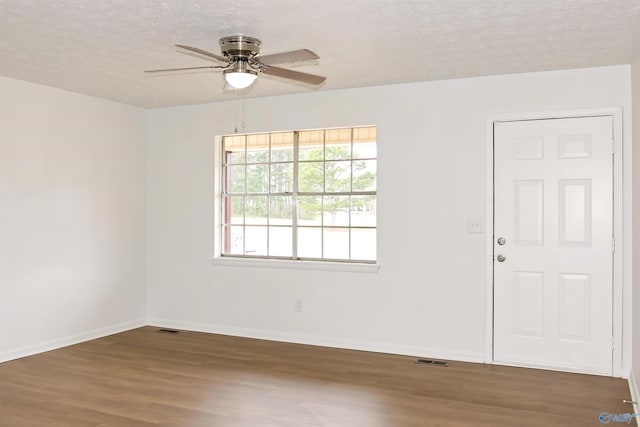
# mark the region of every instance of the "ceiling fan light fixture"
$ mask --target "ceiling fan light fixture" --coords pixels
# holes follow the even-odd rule
[[[255,81],[257,77],[257,73],[255,71],[247,69],[248,70],[227,70],[224,72],[225,78],[228,84],[237,89],[243,89],[248,87]]]

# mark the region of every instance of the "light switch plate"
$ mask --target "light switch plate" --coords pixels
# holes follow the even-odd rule
[[[484,226],[483,219],[480,217],[467,217],[467,233],[483,233],[484,231]]]

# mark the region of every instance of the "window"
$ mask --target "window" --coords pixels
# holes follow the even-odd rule
[[[222,160],[220,245],[222,257],[249,257],[374,263],[376,259],[376,127],[361,127],[222,136]]]

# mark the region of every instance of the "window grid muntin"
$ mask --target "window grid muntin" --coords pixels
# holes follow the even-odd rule
[[[243,141],[244,163],[235,163],[229,162],[227,156],[222,156],[223,160],[222,175],[226,179],[230,166],[243,165],[245,170],[244,179],[244,193],[229,193],[230,183],[224,179],[225,184],[222,189],[223,198],[231,196],[240,196],[244,197],[242,230],[243,246],[243,255],[232,254],[222,251],[222,256],[253,258],[277,258],[293,260],[301,260],[370,263],[375,263],[376,259],[352,259],[352,247],[353,239],[351,230],[358,229],[377,230],[377,220],[375,226],[352,226],[352,196],[377,196],[377,181],[375,186],[376,190],[368,191],[353,191],[354,182],[354,161],[362,161],[369,160],[376,161],[377,171],[377,157],[354,158],[355,146],[355,140],[354,135],[355,129],[374,128],[376,127],[350,127],[349,159],[327,159],[327,129],[322,130],[322,160],[299,160],[299,133],[308,131],[293,131],[293,161],[248,162],[249,150],[247,139],[248,135],[243,135]],[[326,192],[326,162],[350,162],[349,191]],[[322,163],[323,185],[323,192],[299,192],[299,164],[312,162]],[[342,196],[349,196],[348,221],[348,226],[325,225],[325,196],[337,197]],[[348,230],[348,259],[337,259],[325,257],[325,239],[324,232],[327,228]],[[292,231],[292,257],[274,256],[269,254],[269,227],[290,227]],[[301,227],[321,230],[321,258],[298,256],[298,229]],[[308,225],[300,226],[298,222],[299,205],[298,196],[319,196],[321,201],[320,210],[320,225]],[[292,196],[292,226],[271,224],[271,196]],[[271,192],[272,187],[271,164],[290,164],[293,163],[293,192]],[[266,227],[267,233],[267,255],[254,256],[247,255],[246,240],[246,229],[252,227]],[[266,224],[246,224],[247,207],[246,202],[246,196],[267,196],[267,211]],[[248,175],[246,171],[248,165],[268,165],[268,187],[266,192],[248,192]],[[226,220],[224,209],[226,205],[222,204],[223,215],[222,228],[241,225]],[[267,134],[269,138],[267,159],[272,160],[272,136],[277,132]],[[222,248],[226,248],[225,233],[221,233]],[[225,150],[225,137],[223,137],[222,149]],[[338,131],[346,129],[341,127]],[[375,143],[376,139],[369,141]]]

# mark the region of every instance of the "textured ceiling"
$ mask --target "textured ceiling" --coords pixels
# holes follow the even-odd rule
[[[327,76],[327,82],[318,89],[263,75],[251,88],[240,92],[239,96],[250,97],[474,76],[610,65],[630,63],[635,47],[640,41],[640,0],[234,0],[0,0],[0,75],[145,107],[193,104],[233,99],[235,92],[223,91],[223,79],[219,71],[187,72],[148,76],[142,73],[147,69],[195,66],[214,64],[200,58],[180,53],[172,46],[177,43],[195,46],[218,53],[219,37],[241,33],[262,39],[264,55],[307,47],[321,56],[317,63],[290,68]]]

